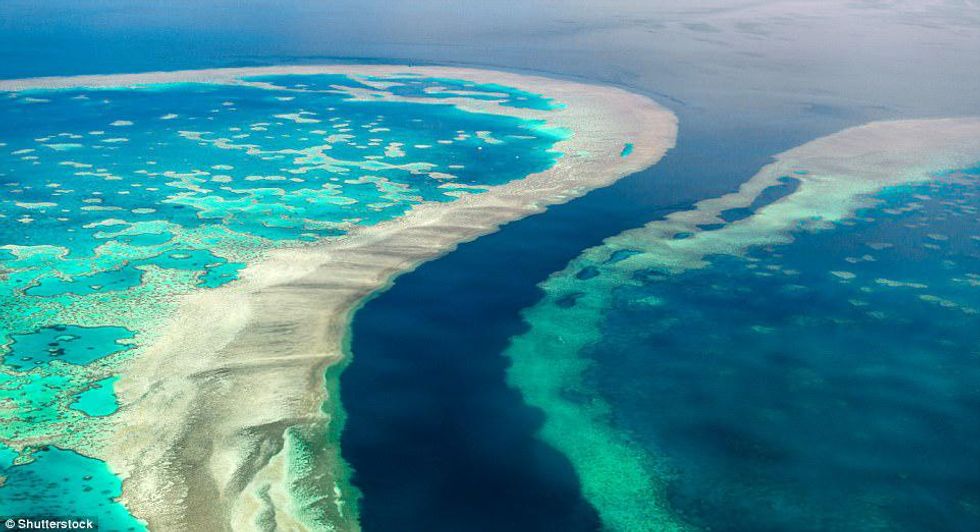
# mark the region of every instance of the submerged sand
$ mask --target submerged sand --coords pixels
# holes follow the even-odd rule
[[[126,366],[116,387],[121,407],[112,422],[112,437],[100,455],[123,480],[123,501],[132,513],[156,530],[357,529],[356,498],[335,443],[337,399],[328,395],[327,369],[345,359],[344,339],[352,312],[366,296],[385,287],[397,275],[451,250],[458,244],[497,230],[500,225],[542,211],[550,204],[564,202],[654,164],[675,144],[676,117],[647,98],[616,88],[500,72],[459,68],[384,66],[309,66],[235,69],[0,81],[0,90],[136,85],[188,81],[241,84],[238,78],[251,75],[335,73],[350,75],[388,75],[406,73],[505,85],[554,98],[566,107],[544,112],[465,100],[442,100],[474,110],[546,120],[548,126],[568,128],[573,134],[555,147],[564,154],[551,169],[448,203],[421,204],[401,218],[353,231],[349,236],[309,246],[275,251],[243,270],[240,280],[221,288],[190,293],[153,345]],[[629,157],[620,156],[626,143],[634,145]]]
[[[874,195],[887,188],[927,182],[954,171],[974,167],[980,160],[980,117],[873,122],[816,139],[780,154],[733,193],[701,201],[691,208],[606,239],[602,245],[590,248],[540,285],[546,296],[522,314],[530,329],[513,340],[506,353],[512,362],[507,380],[521,391],[526,401],[546,414],[540,437],[570,458],[581,482],[583,493],[596,508],[607,530],[689,530],[690,526],[671,506],[664,486],[674,473],[649,449],[642,448],[609,424],[610,409],[585,378],[591,361],[582,351],[602,338],[602,324],[619,288],[651,282],[635,276],[639,272],[672,275],[709,266],[711,256],[743,256],[752,249],[791,243],[798,232],[830,229],[876,201]],[[749,208],[767,187],[778,185],[782,177],[792,177],[800,183],[797,189],[738,221],[726,222],[722,215],[727,209]],[[638,305],[662,305],[655,297],[632,302]],[[561,307],[558,302],[573,295],[575,304]],[[595,274],[584,278],[576,274],[591,267]],[[619,260],[610,260],[625,251],[630,253]],[[568,398],[590,397],[586,403]],[[833,272],[846,278],[849,272]]]

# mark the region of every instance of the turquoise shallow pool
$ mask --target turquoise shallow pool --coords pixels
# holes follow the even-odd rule
[[[568,133],[545,127],[544,121],[462,110],[446,98],[498,103],[505,107],[546,111],[562,106],[547,97],[498,85],[405,76],[359,79],[327,74],[251,77],[238,84],[178,83],[99,89],[34,90],[0,95],[0,319],[0,442],[5,443],[0,486],[0,515],[75,515],[83,506],[114,527],[141,525],[124,520],[125,510],[111,501],[119,494],[119,483],[104,465],[83,455],[99,438],[101,424],[117,409],[112,380],[118,364],[147,346],[157,326],[173,311],[176,296],[200,288],[215,288],[235,280],[245,264],[270,249],[340,236],[355,228],[395,218],[422,202],[448,202],[550,167],[560,154],[551,148]],[[36,489],[41,484],[56,485],[82,498],[59,498]],[[73,485],[78,476],[93,485],[86,490]]]
[[[15,463],[16,453],[5,447],[0,447],[0,466],[6,479],[2,498],[4,517],[13,516],[39,517],[66,516],[76,519],[90,519],[97,523],[101,530],[137,530],[145,528],[133,519],[122,505],[113,502],[121,493],[121,481],[112,474],[103,462],[61,448],[42,446],[32,453],[29,466]]]

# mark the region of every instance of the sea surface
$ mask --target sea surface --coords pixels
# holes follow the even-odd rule
[[[659,165],[567,204],[503,228],[407,275],[362,308],[353,321],[352,360],[339,383],[348,420],[342,444],[363,495],[361,515],[365,530],[444,529],[597,529],[600,515],[583,491],[582,472],[558,448],[537,436],[547,413],[527,406],[519,389],[508,384],[508,345],[529,330],[521,314],[544,301],[539,283],[603,240],[735,189],[775,154],[813,139],[870,120],[980,114],[980,12],[968,2],[794,1],[653,0],[569,1],[462,2],[451,9],[435,0],[408,3],[368,0],[133,4],[119,0],[84,2],[10,0],[0,5],[0,77],[341,61],[458,64],[525,71],[619,85],[651,96],[677,113],[681,124],[678,145]],[[798,235],[795,243],[739,258],[719,258],[707,269],[653,279],[613,294],[600,341],[588,349],[590,391],[614,412],[609,425],[658,469],[658,516],[691,526],[726,530],[897,529],[973,530],[977,528],[976,370],[975,295],[975,199],[971,185],[946,181],[914,190],[887,190],[881,203],[830,231]],[[113,406],[98,396],[72,404],[95,415]],[[126,348],[125,331],[103,330],[109,349]],[[118,487],[99,482],[104,501]],[[49,451],[38,462],[64,458]],[[731,221],[752,212],[731,212]]]

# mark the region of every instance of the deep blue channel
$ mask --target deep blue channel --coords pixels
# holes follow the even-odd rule
[[[677,146],[660,164],[584,197],[504,227],[501,231],[460,246],[457,250],[398,278],[389,290],[365,304],[352,323],[352,361],[341,376],[340,393],[348,417],[342,436],[342,454],[354,470],[353,482],[362,492],[361,517],[364,530],[595,530],[600,527],[596,512],[582,496],[574,471],[564,456],[534,437],[543,420],[542,413],[524,403],[519,393],[506,384],[506,359],[502,355],[510,337],[526,329],[518,313],[541,298],[536,284],[587,248],[612,235],[689,206],[693,201],[732,190],[770,160],[771,155],[827,131],[720,128],[701,111],[678,109],[682,127]]]

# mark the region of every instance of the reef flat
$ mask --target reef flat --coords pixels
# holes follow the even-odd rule
[[[921,519],[946,518],[958,511],[926,509],[925,501],[958,499],[951,505],[962,510],[976,501],[957,487],[967,452],[950,452],[950,473],[940,468],[909,472],[902,468],[921,451],[962,449],[977,440],[969,436],[925,443],[960,405],[958,374],[973,375],[971,367],[936,376],[934,366],[949,369],[967,352],[975,352],[975,306],[976,228],[976,166],[980,159],[980,118],[876,122],[823,137],[780,154],[737,190],[616,236],[587,251],[541,285],[546,297],[524,313],[530,331],[511,340],[509,381],[547,415],[540,436],[569,457],[581,479],[584,492],[611,530],[663,530],[726,526],[747,529],[905,528],[917,522],[902,509],[923,508]],[[886,474],[915,479],[915,487],[875,485]],[[926,330],[896,343],[894,330]],[[954,248],[960,251],[939,257],[922,251]],[[918,390],[916,407],[903,403],[910,390]],[[890,234],[875,225],[895,217]],[[920,442],[913,452],[900,446],[904,441]],[[854,226],[877,236],[851,235]],[[817,249],[813,235],[828,235]],[[825,481],[813,468],[831,472]],[[857,374],[866,382],[852,389]],[[870,440],[879,457],[864,448]],[[805,441],[788,443],[794,433]],[[935,481],[948,474],[945,486]]]
[[[85,462],[72,471],[101,483],[102,521],[116,528],[187,529],[356,529],[356,497],[335,444],[339,406],[329,393],[329,370],[343,360],[347,322],[358,303],[408,269],[500,226],[652,165],[673,145],[677,124],[672,114],[648,99],[619,89],[501,72],[456,68],[383,66],[318,66],[234,69],[1,81],[11,125],[0,133],[5,152],[2,255],[4,318],[4,415],[1,505],[21,509],[32,504],[51,515],[73,509],[55,500],[40,501],[16,479],[52,473],[49,462]]]

